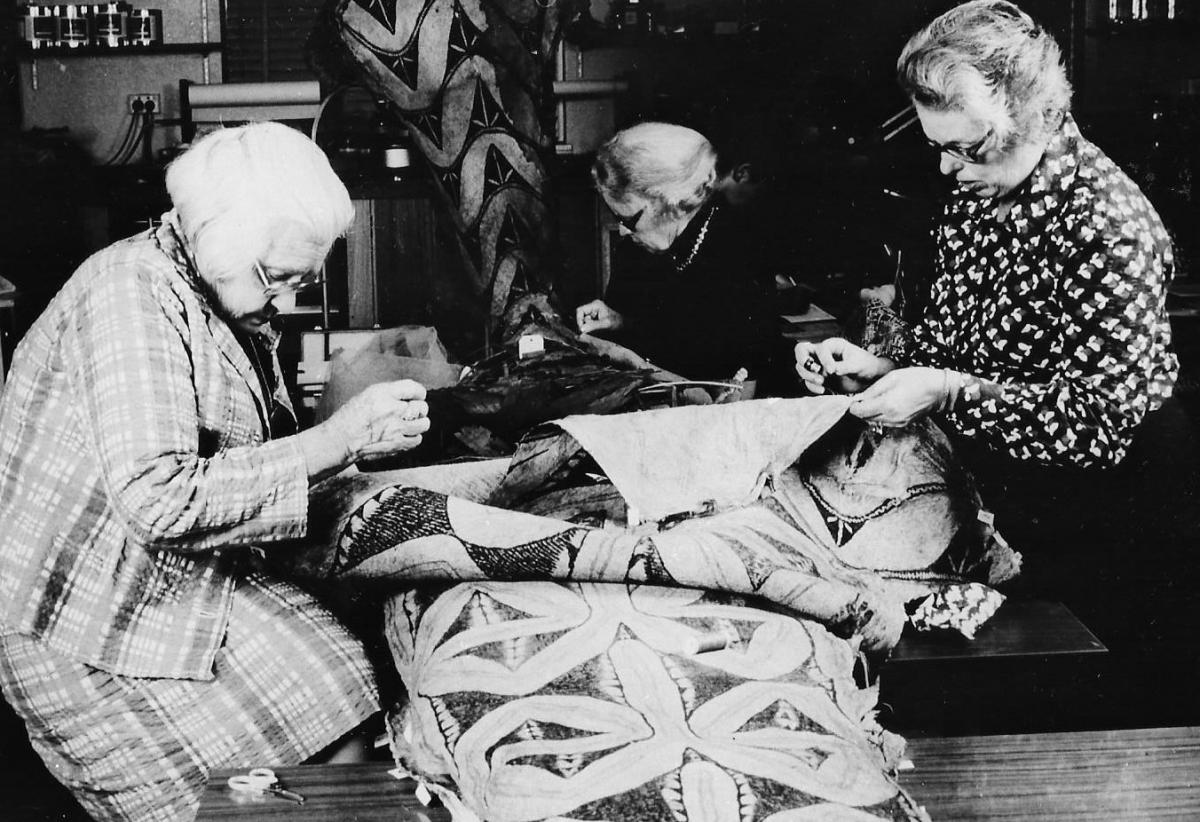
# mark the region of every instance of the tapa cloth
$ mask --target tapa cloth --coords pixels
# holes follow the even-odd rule
[[[635,529],[590,527],[487,505],[509,476],[536,464],[521,450],[510,460],[336,478],[313,495],[313,533],[336,550],[294,557],[308,572],[395,586],[384,629],[410,700],[393,718],[393,744],[400,764],[441,794],[460,820],[611,819],[670,820],[704,811],[728,818],[920,820],[922,813],[899,787],[893,773],[901,743],[874,723],[875,691],[855,684],[852,668],[860,642],[880,650],[894,643],[904,622],[904,602],[974,576],[995,579],[999,568],[978,520],[979,501],[932,424],[878,436],[834,412],[830,402],[801,400],[619,415],[597,423],[605,431],[630,430],[591,454],[605,473],[636,475],[620,485],[650,510],[673,512],[702,500],[721,500],[708,515],[648,521]],[[711,484],[685,464],[668,471],[687,492],[655,509],[656,481],[643,482],[660,441],[665,459],[704,465],[709,445],[724,455],[709,469],[727,472]],[[745,446],[738,427],[763,412],[793,416],[795,426],[763,426],[769,446]],[[566,419],[556,426],[591,440],[588,424]],[[806,446],[792,451],[795,431],[807,431]]]

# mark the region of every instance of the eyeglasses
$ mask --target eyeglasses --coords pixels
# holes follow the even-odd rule
[[[985,146],[994,132],[990,129],[980,140],[968,145],[949,143],[940,143],[927,138],[926,141],[933,150],[940,154],[944,153],[952,157],[971,164],[979,164],[984,162],[983,155],[985,151]]]
[[[323,284],[325,280],[321,271],[310,271],[292,275],[284,279],[270,280],[259,261],[254,261],[253,267],[263,287],[263,295],[269,299],[279,296],[284,293],[293,292]]]
[[[613,216],[617,221],[620,227],[630,234],[634,234],[637,230],[637,226],[645,212],[644,208],[629,216],[623,216],[617,213],[605,199],[601,198],[605,205]]]

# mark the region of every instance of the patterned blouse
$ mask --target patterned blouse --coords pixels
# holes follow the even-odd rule
[[[114,244],[84,262],[21,341],[0,404],[0,630],[36,636],[62,654],[120,675],[212,679],[214,655],[225,637],[233,587],[242,574],[247,546],[303,536],[307,531],[308,479],[303,455],[289,438],[269,441],[271,398],[229,325],[215,315],[169,217],[161,228]],[[288,403],[281,391],[274,402]]]
[[[936,230],[936,275],[926,316],[914,327],[907,358],[909,364],[955,369],[1000,384],[1001,394],[949,415],[949,424],[960,433],[1019,459],[1085,466],[1114,465],[1123,458],[1138,423],[1172,394],[1178,371],[1165,304],[1167,286],[1174,269],[1171,241],[1156,211],[1134,183],[1094,145],[1082,137],[1069,115],[1005,216],[996,201],[956,192]]]

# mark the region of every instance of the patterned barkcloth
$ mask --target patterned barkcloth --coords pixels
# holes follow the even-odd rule
[[[926,818],[894,778],[903,742],[875,722],[876,689],[857,683],[854,663],[862,651],[886,652],[898,638],[909,604],[952,591],[970,581],[995,584],[1014,566],[979,519],[979,499],[934,425],[875,434],[845,415],[846,397],[821,397],[569,418],[532,433],[511,459],[335,478],[313,500],[314,537],[337,550],[294,558],[309,574],[395,585],[385,625],[392,654],[410,698],[391,718],[393,746],[401,766],[439,794],[460,820],[909,820]]]

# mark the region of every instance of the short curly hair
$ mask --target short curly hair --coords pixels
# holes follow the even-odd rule
[[[1052,36],[1017,6],[1005,0],[972,0],[945,12],[914,35],[908,42],[897,60],[898,83],[914,103],[935,110],[969,110],[979,113],[989,122],[1004,148],[1041,139],[1058,128],[1070,108],[1072,92],[1059,47]]]
[[[618,132],[600,147],[592,167],[592,177],[599,191],[614,201],[623,202],[636,195],[656,205],[662,216],[670,218],[684,217],[700,209],[713,195],[717,178],[716,153],[708,139],[694,129],[674,124],[650,121],[637,124]]]
[[[337,238],[347,231],[355,215],[347,190],[330,165],[323,151],[303,133],[277,122],[263,122],[218,130],[205,135],[167,167],[166,187],[186,241],[205,280],[214,281],[243,273],[281,241],[288,243],[287,253],[301,259],[322,259]]]

